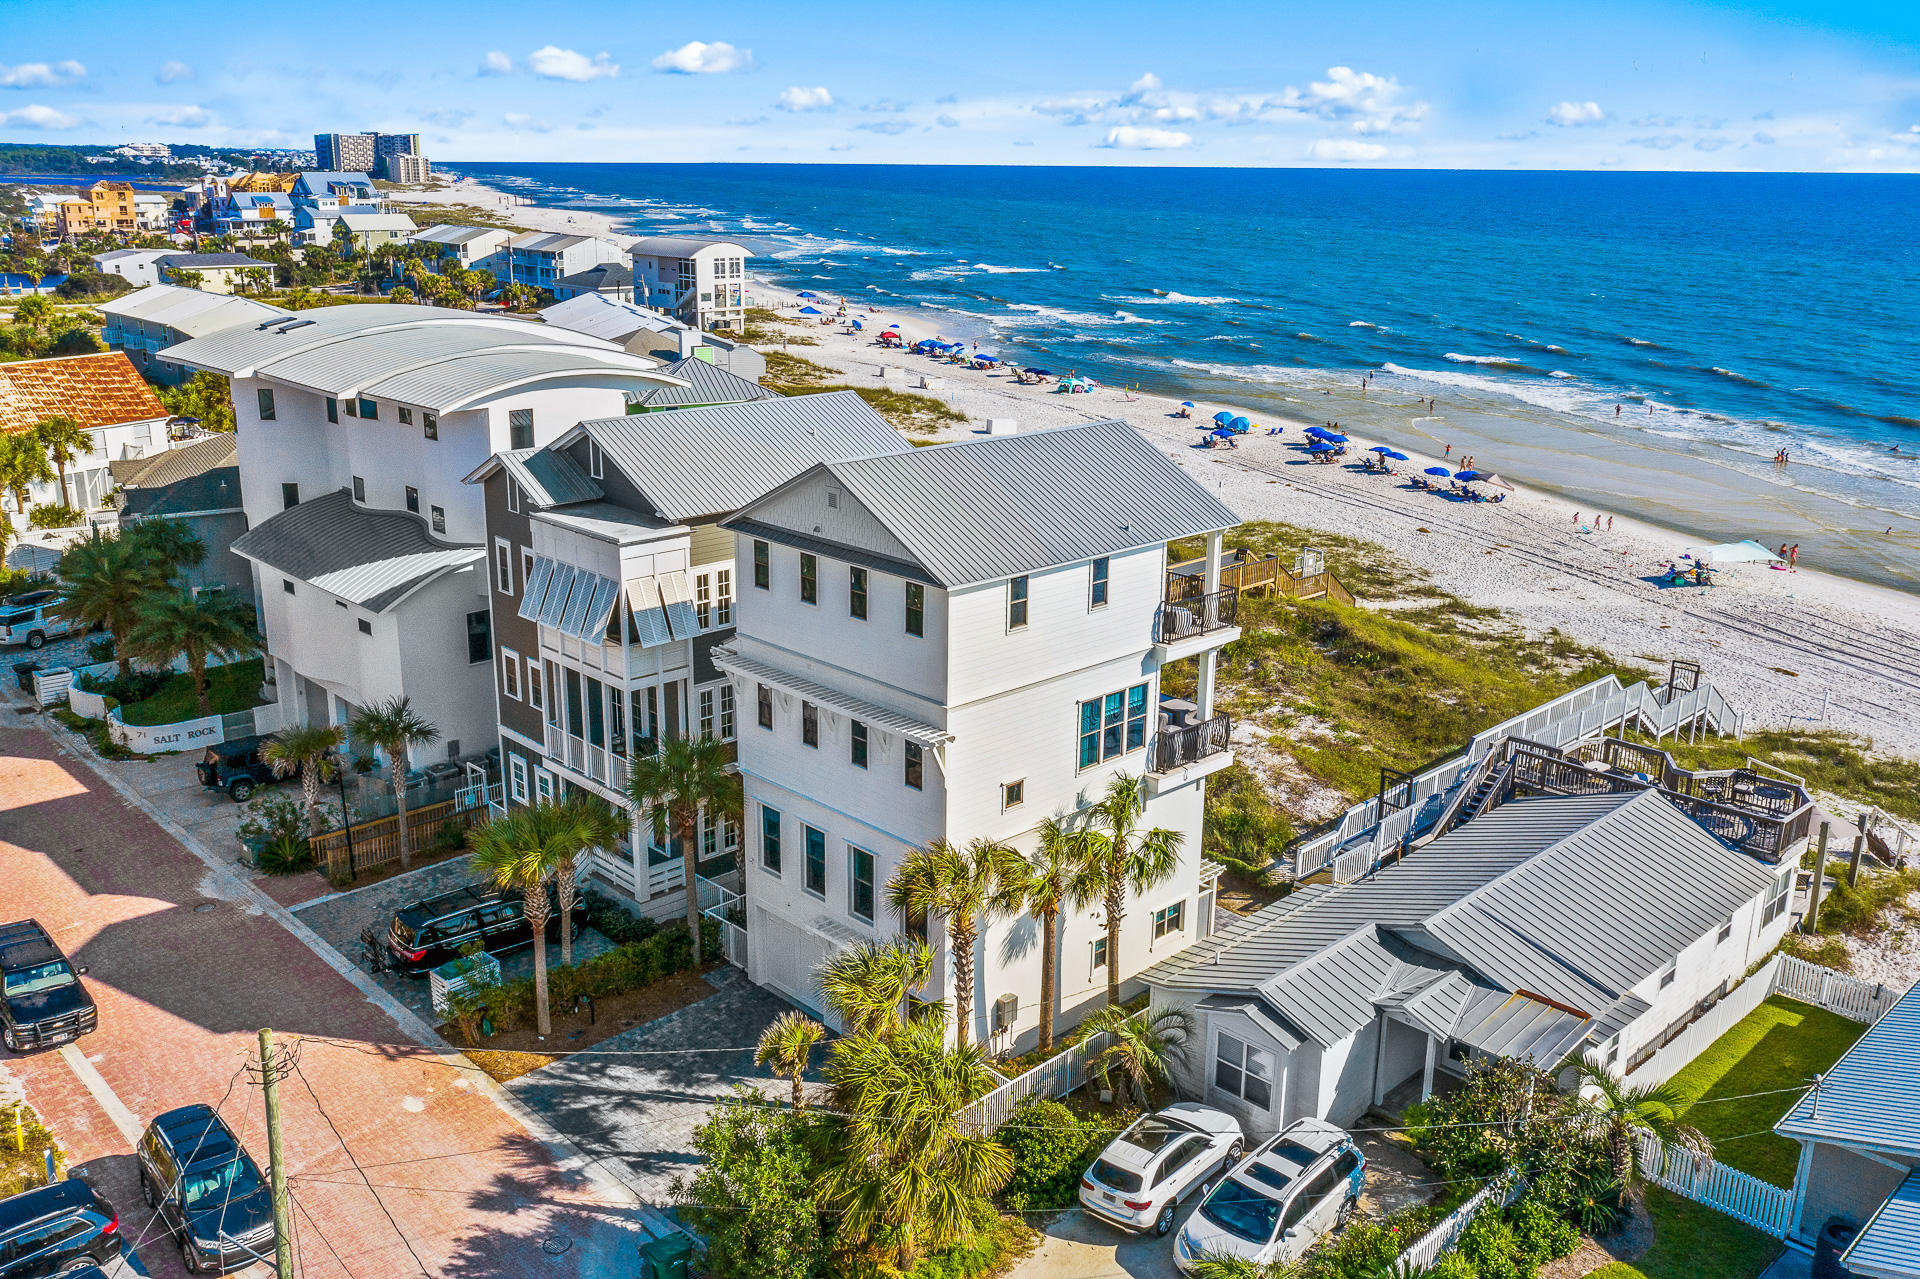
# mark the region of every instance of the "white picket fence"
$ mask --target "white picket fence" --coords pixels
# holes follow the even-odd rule
[[[1503,1173],[1490,1182],[1404,1251],[1395,1266],[1396,1270],[1417,1270],[1432,1266],[1441,1254],[1454,1246],[1476,1216],[1487,1207],[1503,1207],[1517,1199],[1524,1187],[1524,1180]]]
[[[1106,1048],[1108,1035],[1101,1032],[1043,1062],[976,1100],[960,1112],[958,1119],[963,1128],[977,1134],[991,1134],[1001,1126],[1019,1103],[1029,1097],[1059,1098],[1088,1082],[1088,1062]]]
[[[1785,1238],[1790,1225],[1794,1199],[1793,1189],[1779,1187],[1697,1153],[1665,1143],[1645,1131],[1637,1134],[1639,1167],[1648,1181],[1714,1209],[1777,1238]]]
[[[1903,992],[1885,986],[1856,979],[1812,963],[1789,956],[1782,956],[1774,988],[1779,993],[1823,1008],[1856,1021],[1873,1024],[1897,1003]]]

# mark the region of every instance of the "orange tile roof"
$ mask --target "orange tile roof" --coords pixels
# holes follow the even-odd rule
[[[121,351],[90,355],[0,363],[0,432],[16,433],[32,429],[47,415],[65,415],[90,428],[168,417],[168,411]]]

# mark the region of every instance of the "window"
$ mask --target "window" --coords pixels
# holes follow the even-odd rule
[[[849,906],[853,915],[870,923],[874,920],[875,908],[875,864],[873,853],[849,845],[850,895]]]
[[[537,660],[528,660],[526,668],[526,700],[528,705],[537,710],[542,709],[544,705],[544,695],[542,671]]]
[[[1732,933],[1732,921],[1730,920],[1721,925],[1716,938],[1716,945],[1726,942],[1730,937]]]
[[[373,632],[370,619],[360,618],[358,621],[358,630],[364,635],[371,636]]]
[[[761,683],[757,688],[757,717],[760,728],[771,730],[773,726],[773,707],[771,688]]]
[[[257,397],[258,416],[260,421],[272,421],[276,420],[274,393],[270,388],[259,388],[256,393]]]
[[[1093,560],[1092,564],[1089,609],[1103,608],[1108,603],[1110,562],[1108,557],[1100,557]]]
[[[1663,990],[1675,982],[1677,971],[1677,963],[1669,963],[1659,974],[1658,988]]]
[[[358,399],[350,398],[344,402],[346,412],[349,417],[358,417]]]
[[[519,655],[515,651],[502,646],[501,653],[502,692],[505,697],[516,701],[521,700],[521,668]]]
[[[695,579],[695,608],[698,626],[704,630],[711,626],[712,609],[711,578],[709,574],[698,574]]]
[[[411,408],[403,406],[399,406],[396,411],[399,423],[403,425],[413,425],[413,417]]]
[[[516,450],[532,448],[534,440],[533,429],[533,412],[530,408],[509,410],[508,417],[510,439],[509,447]]]
[[[721,626],[732,625],[732,570],[724,568],[716,571],[716,623]]]
[[[352,490],[353,498],[356,503],[364,504],[366,500],[365,493],[365,485],[363,477],[352,476]]]
[[[1108,939],[1103,936],[1094,940],[1091,945],[1091,973],[1096,974],[1107,967],[1108,959]]]
[[[924,636],[925,587],[921,584],[909,582],[905,588],[905,629],[907,634],[915,636]]]
[[[801,704],[802,715],[801,716],[803,745],[817,749],[819,742],[818,708],[812,703],[803,700]]]
[[[433,533],[444,534],[446,530],[446,521],[444,509],[438,505],[430,507],[430,522]]]
[[[824,898],[826,889],[826,838],[825,833],[808,825],[804,830],[805,841],[803,877],[803,887],[808,892]]]
[[[470,664],[488,661],[491,657],[490,612],[484,609],[467,614],[467,636],[468,658]]]
[[[1147,685],[1142,683],[1104,697],[1082,702],[1080,708],[1080,738],[1078,766],[1083,769],[1138,749],[1144,745],[1147,707]]]
[[[781,813],[772,808],[762,804],[762,866],[775,875],[781,874]]]
[[[1024,803],[1024,779],[1003,784],[1002,791],[1003,811],[1019,807]]]
[[[1153,913],[1153,938],[1157,940],[1169,934],[1181,932],[1183,928],[1184,904],[1183,900]]]
[[[377,401],[364,397],[359,400],[359,416],[365,420],[378,420],[378,415]]]
[[[850,722],[850,761],[853,766],[863,769],[868,768],[868,728],[862,721],[854,720]]]
[[[534,554],[529,548],[524,547],[520,549],[521,573],[521,580],[523,584],[532,578],[534,563]]]
[[[283,592],[289,595],[296,595],[296,589],[292,580],[284,579],[282,581]]]
[[[1763,909],[1762,927],[1772,922],[1787,910],[1790,900],[1794,874],[1791,868],[1781,874],[1774,887],[1774,894]]]
[[[1263,1109],[1270,1108],[1272,1101],[1272,1059],[1267,1053],[1222,1032],[1218,1038],[1214,1079],[1215,1088]],[[1306,1200],[1309,1196],[1303,1193],[1299,1199]]]
[[[408,512],[418,514],[420,509],[419,491],[415,486],[406,486],[405,491],[405,507]]]
[[[817,559],[813,554],[803,553],[799,556],[800,564],[800,597],[803,603],[817,604]]]
[[[723,684],[720,689],[719,737],[723,741],[732,741],[735,737],[735,713],[734,692],[731,684]]]
[[[338,423],[340,419],[339,412],[339,402],[333,397],[325,397],[325,408],[326,418],[329,423]]]
[[[438,437],[437,422],[437,415],[429,412],[423,412],[422,419],[424,438],[431,441],[437,441]]]
[[[526,803],[528,799],[528,773],[524,758],[517,754],[509,754],[509,763],[511,786],[511,798],[517,802]]]
[[[699,715],[699,733],[702,738],[714,737],[716,703],[715,690],[705,688],[698,693]]]
[[[513,570],[511,544],[505,539],[497,537],[495,551],[496,588],[499,592],[510,595],[513,593]]]
[[[756,588],[765,590],[770,588],[770,548],[767,542],[756,539],[753,543],[753,580]]]
[[[604,479],[603,468],[603,456],[601,450],[590,438],[587,447],[590,477],[596,479]]]
[[[855,566],[849,568],[849,616],[859,620],[866,620],[868,616],[868,571],[864,568]]]
[[[547,769],[537,769],[535,773],[536,790],[539,801],[544,802],[550,802],[554,797],[554,780],[552,775]]]
[[[923,751],[920,743],[906,742],[904,753],[904,782],[908,787],[918,790],[923,789]]]
[[[290,509],[299,504],[299,487],[297,483],[283,482],[281,486],[283,497],[283,508]]]
[[[1011,578],[1009,582],[1007,624],[1009,630],[1025,628],[1028,622],[1028,610],[1029,578],[1025,574]]]

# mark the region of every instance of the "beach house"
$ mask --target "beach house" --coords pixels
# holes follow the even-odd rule
[[[506,282],[527,285],[538,289],[553,290],[560,281],[602,263],[620,261],[621,250],[611,241],[592,236],[552,232],[527,232],[516,237],[509,243]]]
[[[586,294],[597,294],[619,301],[632,301],[634,294],[634,279],[630,269],[624,262],[612,261],[599,263],[555,281],[552,290],[556,298],[562,300]]]
[[[504,249],[514,237],[514,232],[498,228],[436,224],[416,231],[409,240],[445,262],[450,261],[465,269],[490,270],[502,279],[505,275]]]
[[[187,370],[159,356],[161,351],[181,342],[239,324],[260,323],[292,314],[283,308],[246,298],[165,284],[154,284],[96,306],[102,318],[102,339],[109,348],[121,351],[148,380],[163,385],[178,385],[190,376]]]
[[[339,226],[344,229],[343,247],[350,256],[368,253],[383,244],[403,242],[411,238],[417,229],[411,218],[401,213],[369,213],[343,212],[339,220]]]
[[[159,249],[115,249],[90,256],[96,270],[104,274],[113,274],[125,279],[137,288],[157,284],[159,280],[158,265],[161,260],[178,254],[180,250],[174,247]]]
[[[271,282],[274,263],[253,258],[241,253],[217,252],[213,253],[176,253],[158,260],[157,271],[160,282],[191,287],[218,294],[233,294],[246,288],[255,277],[249,273],[259,272],[262,285]]]
[[[622,414],[628,392],[661,383],[651,364],[608,343],[502,316],[417,306],[353,303],[227,328],[168,348],[161,358],[231,378],[246,531],[233,550],[250,563],[271,675],[285,722],[344,723],[360,707],[401,694],[439,728],[443,742],[413,762],[486,750],[497,738],[483,502],[461,479],[497,451],[539,448],[584,418]]]
[[[311,171],[299,174],[289,194],[295,227],[293,242],[300,245],[327,245],[332,243],[336,224],[342,213],[380,213],[372,183],[365,172]]]
[[[15,435],[33,431],[48,417],[68,417],[86,430],[93,444],[67,463],[64,494],[57,478],[28,486],[29,505],[63,503],[84,512],[102,508],[113,487],[107,468],[112,460],[145,457],[169,449],[168,411],[121,351],[89,355],[0,363],[0,433]],[[8,489],[0,498],[18,526],[28,513],[19,507],[14,493]]]
[[[906,443],[854,393],[845,391],[651,415],[588,418],[544,447],[500,451],[465,477],[484,496],[501,745],[508,805],[538,802],[575,787],[621,805],[630,763],[665,739],[694,734],[732,742],[741,725],[734,686],[714,665],[714,649],[733,635],[736,594],[735,538],[718,521],[764,492],[824,460],[905,450]],[[629,838],[592,854],[598,876],[658,916],[680,915],[685,851],[636,813]],[[738,850],[740,831],[731,824],[704,820],[698,859],[710,863]]]
[[[1058,1002],[1065,1022],[1105,999],[1110,970],[1131,994],[1142,971],[1210,932],[1213,884],[1200,852],[1205,777],[1232,762],[1228,720],[1212,708],[1215,655],[1239,634],[1217,594],[1222,534],[1238,517],[1129,425],[1112,422],[975,440],[814,466],[723,522],[736,536],[735,638],[713,655],[733,684],[746,803],[745,896],[748,966],[752,979],[825,1016],[815,977],[832,954],[853,943],[924,932],[940,959],[927,998],[951,998],[954,966],[938,924],[899,918],[887,904],[887,884],[909,851],[936,841],[1001,840],[1030,853],[1044,818],[1079,824],[1118,774],[1144,778],[1143,828],[1169,828],[1181,837],[1176,870],[1129,900],[1116,954],[1095,911],[1070,911],[1061,923]],[[997,919],[979,936],[971,1038],[996,1050],[1030,1048],[1037,1030],[1042,974],[1039,924],[1027,916]],[[1168,542],[1203,535],[1213,596],[1170,603],[1167,588]],[[1195,697],[1162,697],[1162,674],[1180,664]]]
[[[629,247],[638,301],[681,319],[699,330],[743,330],[747,300],[744,260],[753,254],[732,241],[680,236],[656,236],[640,239]]]
[[[206,554],[201,562],[181,570],[182,583],[196,591],[214,588],[229,591],[241,598],[251,598],[252,576],[248,562],[233,553],[232,545],[246,530],[234,433],[213,433],[166,451],[139,458],[110,461],[108,470],[119,493],[116,503],[123,526],[158,517],[181,522],[198,538]]]
[[[749,380],[758,381],[765,373],[765,356],[734,336],[704,332],[661,312],[631,300],[622,301],[593,292],[572,297],[540,310],[544,322],[620,343],[631,352],[669,361],[690,357],[697,358]]]
[[[99,181],[86,186],[78,194],[62,199],[58,206],[57,234],[64,238],[94,233],[110,232],[131,233],[140,229],[135,190],[130,183],[123,181]]]

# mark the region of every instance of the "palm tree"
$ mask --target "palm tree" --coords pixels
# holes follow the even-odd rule
[[[1119,1094],[1124,1089],[1114,1087],[1116,1078],[1136,1104],[1147,1109],[1154,1091],[1171,1084],[1173,1063],[1184,1060],[1197,1023],[1190,1013],[1177,1007],[1148,1008],[1133,1013],[1118,1005],[1111,1005],[1096,1012],[1082,1024],[1089,1038],[1104,1031],[1110,1041],[1090,1063],[1090,1072],[1103,1088]]]
[[[1012,1170],[1012,1155],[1003,1145],[959,1122],[960,1112],[997,1083],[977,1045],[947,1049],[942,1026],[925,1020],[912,1023],[887,1038],[860,1036],[840,1041],[826,1070],[840,1115],[815,1192],[819,1207],[838,1214],[843,1238],[868,1240],[879,1233],[897,1241],[897,1267],[909,1272],[920,1251],[970,1241],[976,1233],[976,1205],[1004,1185]]]
[[[107,630],[113,640],[121,677],[131,673],[131,654],[127,640],[134,623],[138,605],[156,584],[138,562],[131,545],[119,536],[107,534],[96,528],[86,539],[70,544],[60,561],[61,593],[53,609],[54,615],[85,627],[100,626]]]
[[[825,1004],[835,1013],[847,1034],[871,1037],[888,1037],[906,1024],[902,1011],[911,992],[923,986],[932,974],[933,954],[927,943],[902,939],[887,943],[863,942],[835,951],[819,971],[815,979]],[[944,1008],[939,1009],[939,1019],[944,1022]]]
[[[998,916],[1018,909],[1021,900],[1020,883],[1026,863],[1017,851],[1007,845],[976,837],[963,848],[941,839],[906,854],[889,884],[889,903],[902,918],[944,916],[954,971],[957,1042],[964,1047],[969,1041],[973,1003],[974,965],[979,935]]]
[[[791,1078],[793,1107],[797,1111],[805,1108],[803,1080],[813,1050],[827,1034],[826,1027],[797,1011],[789,1011],[781,1015],[763,1031],[756,1049],[755,1064],[769,1065],[777,1072]]]
[[[276,777],[285,777],[297,771],[301,777],[304,801],[307,810],[310,838],[322,832],[321,785],[331,778],[338,765],[334,752],[343,740],[344,732],[340,726],[314,723],[284,729],[262,747],[261,756],[271,767]]]
[[[703,809],[710,820],[740,821],[743,804],[740,779],[729,768],[726,745],[713,737],[696,738],[669,738],[654,755],[634,758],[626,789],[638,812],[659,808],[666,810],[669,836],[681,841],[687,924],[697,963],[701,954],[701,918],[697,880],[700,817]]]
[[[410,868],[410,846],[405,797],[409,750],[415,745],[430,744],[440,738],[440,729],[410,706],[410,698],[399,695],[356,712],[349,724],[350,736],[375,744],[389,755],[392,787],[395,799],[400,861],[403,870]]]
[[[413,290],[404,285],[397,285],[387,294],[390,304],[413,304],[417,299]]]
[[[44,447],[31,432],[11,435],[0,435],[0,482],[14,497],[17,510],[24,516],[30,504],[31,485],[53,481],[55,474]]]
[[[1120,1005],[1120,930],[1128,893],[1141,894],[1173,877],[1184,833],[1163,828],[1138,829],[1145,804],[1144,778],[1119,774],[1112,777],[1105,797],[1089,811],[1089,827],[1078,835],[1079,856],[1070,890],[1076,905],[1100,900],[1107,937],[1108,1007]]]
[[[1070,900],[1070,882],[1078,854],[1077,837],[1058,818],[1048,817],[1041,822],[1036,853],[1024,863],[1018,874],[1009,876],[1006,887],[1019,894],[1019,904],[1041,922],[1042,934],[1039,1052],[1049,1052],[1054,1042],[1055,1005],[1058,1001],[1059,918]]]
[[[1583,1093],[1590,1088],[1595,1095],[1584,1103],[1589,1120],[1607,1141],[1614,1179],[1626,1195],[1634,1193],[1638,1169],[1635,1151],[1637,1133],[1646,1132],[1664,1142],[1674,1144],[1704,1156],[1712,1155],[1712,1143],[1700,1130],[1679,1120],[1680,1113],[1687,1103],[1685,1098],[1668,1084],[1632,1086],[1592,1062],[1583,1060],[1578,1066]]]
[[[570,925],[577,896],[577,862],[579,854],[589,848],[604,847],[613,843],[623,831],[625,824],[605,802],[582,791],[575,791],[559,803],[564,816],[573,823],[572,839],[576,846],[574,856],[564,860],[556,867],[555,876],[557,904],[562,920],[568,923],[560,931],[562,965],[572,965],[572,929]]]
[[[138,601],[126,644],[134,653],[154,666],[165,667],[178,657],[185,657],[195,690],[199,712],[203,717],[212,714],[207,667],[211,657],[233,658],[257,651],[260,643],[249,610],[219,592],[194,593],[183,589],[150,592]]]
[[[579,853],[577,816],[558,804],[545,802],[535,806],[517,808],[473,832],[470,841],[474,863],[503,889],[522,893],[525,916],[531,928],[534,951],[534,980],[537,1032],[543,1039],[551,1034],[546,952],[546,927],[552,913],[546,887],[560,866],[571,862]],[[568,933],[570,921],[562,916],[561,935]]]
[[[64,415],[50,415],[41,418],[32,433],[40,448],[46,451],[56,469],[62,503],[75,506],[67,485],[67,467],[79,458],[93,451],[96,444],[92,434],[75,419]]]

